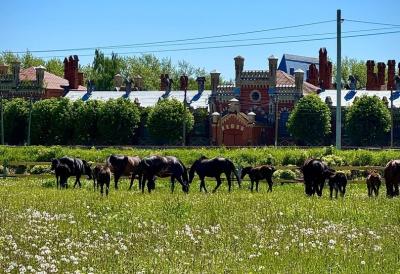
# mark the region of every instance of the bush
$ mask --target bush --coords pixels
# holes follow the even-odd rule
[[[183,123],[185,120],[186,128],[186,135],[188,136],[193,127],[194,121],[193,116],[188,109],[184,110],[184,104],[175,99],[167,99],[165,100],[160,100],[153,109],[152,108],[149,114],[147,124],[151,136],[154,141],[159,144],[172,144],[176,145],[182,142],[182,133]]]
[[[309,95],[300,99],[291,113],[287,124],[288,130],[292,135],[296,139],[302,143],[309,145],[309,144],[313,145],[320,144],[331,131],[331,126],[330,122],[331,118],[331,114],[328,106],[316,95]]]
[[[42,180],[41,186],[44,188],[54,188],[56,185],[56,183],[54,179],[44,179],[46,180]]]
[[[349,137],[354,145],[370,146],[371,145],[379,145],[385,144],[385,135],[390,131],[391,122],[390,111],[383,101],[378,96],[370,96],[364,95],[357,99],[349,108],[346,114],[345,119]]]
[[[329,166],[341,166],[346,165],[346,164],[345,160],[341,157],[336,155],[328,155],[323,157],[322,156],[322,161],[326,163]]]
[[[286,170],[278,170],[274,172],[273,177],[275,178],[288,180],[292,180],[296,179],[296,173],[293,171],[288,169]]]
[[[29,109],[29,103],[27,100],[20,98],[15,98],[15,99],[4,102],[4,121],[5,141],[7,144],[14,145],[18,145],[23,144],[26,140],[27,136],[27,132]]]
[[[51,173],[50,166],[48,165],[36,165],[32,167],[29,172],[31,173],[29,174],[46,174]]]

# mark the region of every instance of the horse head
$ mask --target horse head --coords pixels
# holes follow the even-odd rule
[[[244,168],[243,168],[240,173],[241,173],[240,175],[240,179],[242,179],[248,174],[249,174],[252,168],[253,167],[249,166]]]
[[[84,174],[88,175],[88,179],[92,179],[92,170],[90,165],[87,161],[83,160],[82,159],[84,170]]]

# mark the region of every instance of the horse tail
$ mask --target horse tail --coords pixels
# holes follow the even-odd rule
[[[241,187],[241,180],[235,167],[233,163],[234,162],[232,162],[228,160],[229,166],[233,172],[238,182],[239,187]]]

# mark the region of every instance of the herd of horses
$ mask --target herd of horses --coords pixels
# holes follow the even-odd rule
[[[95,191],[99,188],[101,195],[109,193],[112,173],[114,177],[115,189],[118,189],[118,182],[122,175],[130,177],[130,190],[133,186],[134,180],[138,179],[138,187],[143,193],[146,186],[149,193],[155,189],[156,178],[170,178],[172,193],[178,180],[183,192],[187,193],[196,173],[200,180],[200,191],[207,191],[205,180],[206,176],[215,178],[217,184],[213,190],[214,193],[222,183],[221,175],[225,174],[228,185],[228,190],[231,191],[232,185],[232,174],[241,188],[241,180],[248,174],[251,182],[250,189],[254,191],[254,183],[257,192],[260,180],[266,180],[268,187],[268,192],[272,191],[273,182],[272,175],[277,170],[271,165],[265,165],[254,167],[245,167],[238,171],[232,161],[226,158],[218,157],[210,159],[203,156],[196,160],[189,169],[177,158],[173,156],[160,156],[156,155],[142,158],[135,156],[111,155],[106,159],[105,164],[92,167],[87,161],[65,156],[51,161],[51,169],[55,172],[57,188],[68,188],[68,177],[76,176],[74,186],[81,186],[80,179],[82,175],[87,175],[89,179],[93,179]],[[321,196],[326,180],[328,180],[330,189],[330,197],[338,197],[338,192],[343,197],[346,191],[347,179],[344,173],[333,170],[319,159],[309,158],[304,163],[300,169],[303,174],[305,193],[310,196],[316,195]],[[390,160],[384,170],[384,177],[388,197],[399,196],[400,168],[400,160]],[[376,170],[370,170],[366,182],[369,196],[378,196],[382,178]]]

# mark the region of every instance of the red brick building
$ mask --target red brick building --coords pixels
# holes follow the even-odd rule
[[[244,58],[240,56],[234,57],[235,69],[235,83],[231,85],[219,85],[219,77],[220,73],[216,71],[211,72],[211,95],[209,99],[210,109],[212,114],[211,133],[211,140],[212,144],[216,145],[239,146],[273,144],[276,132],[280,136],[282,140],[289,136],[286,129],[286,125],[289,115],[295,104],[303,95],[318,91],[318,87],[303,81],[305,73],[301,70],[297,70],[294,77],[277,69],[277,65],[278,59],[273,56],[268,58],[268,70],[244,70]]]

